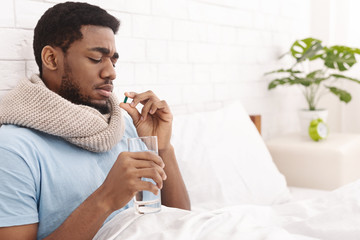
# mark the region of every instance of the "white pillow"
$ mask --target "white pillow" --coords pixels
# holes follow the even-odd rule
[[[193,209],[211,209],[240,204],[273,204],[287,201],[290,196],[284,177],[275,166],[263,140],[240,102],[236,102],[216,111],[181,115],[174,116],[172,141],[183,177],[189,193]]]

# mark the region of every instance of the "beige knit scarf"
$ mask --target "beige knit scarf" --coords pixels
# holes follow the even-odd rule
[[[108,151],[120,141],[124,132],[124,122],[121,110],[118,102],[114,94],[110,98],[111,110],[110,114],[102,114],[94,108],[82,105],[78,105],[74,104],[48,89],[43,82],[37,75],[33,75],[30,79],[25,79],[20,82],[17,87],[4,96],[0,103],[0,126],[3,124],[12,124],[35,129],[49,134],[61,137],[73,144],[90,151],[97,152],[101,152]]]

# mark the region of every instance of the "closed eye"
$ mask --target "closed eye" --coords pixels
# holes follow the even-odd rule
[[[97,63],[101,63],[102,61],[101,57],[100,59],[89,58],[92,62]]]

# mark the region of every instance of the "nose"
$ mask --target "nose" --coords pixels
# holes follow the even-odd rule
[[[101,78],[104,79],[114,80],[116,77],[116,72],[113,64],[110,58],[106,59],[106,64],[105,62],[104,67],[101,72],[100,75]]]

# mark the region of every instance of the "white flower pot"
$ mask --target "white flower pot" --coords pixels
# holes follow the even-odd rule
[[[311,121],[315,119],[321,118],[326,124],[327,120],[328,114],[328,109],[310,110],[302,109],[300,110],[299,111],[300,131],[302,135],[307,136],[309,136],[308,129]]]

